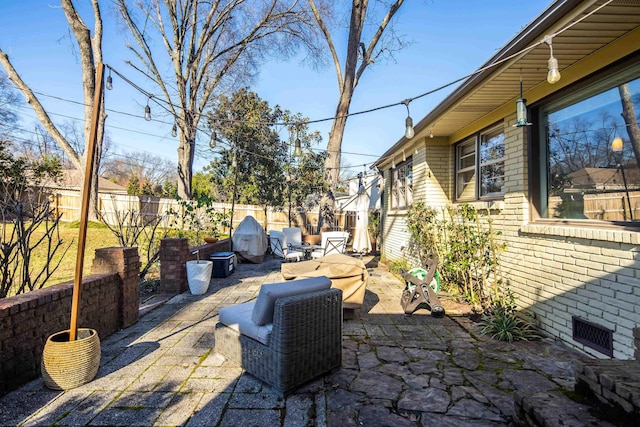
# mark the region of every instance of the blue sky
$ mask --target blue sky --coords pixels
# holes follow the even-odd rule
[[[377,64],[366,70],[355,92],[350,111],[355,112],[394,103],[423,93],[473,72],[550,4],[551,0],[534,0],[516,3],[506,0],[407,0],[397,15],[396,31],[413,43],[395,56],[397,61]],[[80,68],[63,12],[54,0],[0,0],[0,46],[10,57],[15,67],[35,92],[81,102]],[[333,67],[329,66],[318,71],[300,64],[300,57],[286,62],[276,60],[264,64],[253,90],[270,103],[304,115],[313,120],[333,117],[338,97],[338,88]],[[403,135],[406,112],[404,105],[349,118],[343,141],[343,165],[348,164],[356,172],[372,162]],[[147,151],[176,162],[177,141],[171,137],[171,124],[152,121],[111,112],[107,120],[107,129],[112,139],[114,152]],[[115,24],[113,13],[103,7],[103,19],[105,24],[104,61],[147,89],[153,91],[124,61],[127,57],[122,34]],[[114,90],[107,92],[107,108],[141,117],[147,99],[114,76]],[[44,106],[51,111],[54,122],[58,123],[82,117],[82,107],[50,97],[40,97]],[[453,90],[455,86],[412,102],[409,107],[416,123]],[[25,103],[19,110],[22,116],[21,127],[31,131],[36,116]],[[321,132],[324,140],[321,148],[325,148],[332,122],[326,121],[313,127]],[[196,143],[204,149],[209,140],[203,135]],[[206,159],[200,157],[196,162],[196,170],[206,164]]]

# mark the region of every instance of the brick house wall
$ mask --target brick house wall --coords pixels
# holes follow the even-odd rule
[[[12,297],[0,299],[0,396],[40,376],[40,364],[45,342],[49,336],[57,332],[69,329],[73,288],[73,281],[63,283]],[[78,322],[79,327],[96,329],[100,338],[105,338],[118,330],[135,322],[138,315],[138,277],[140,265],[137,248],[108,248],[97,250],[92,270],[95,274],[83,278],[80,310]]]
[[[503,232],[499,239],[507,243],[507,250],[500,255],[503,277],[516,296],[519,307],[533,313],[543,332],[595,357],[603,358],[607,356],[573,339],[573,316],[613,331],[613,357],[617,359],[631,359],[638,357],[634,342],[634,331],[640,324],[640,233],[626,230],[538,224],[529,221],[530,216],[526,127],[514,127],[515,114],[504,119],[505,145],[505,200],[471,203],[480,213],[491,214],[494,229]],[[427,169],[432,171],[432,177],[424,176],[425,190],[414,194],[414,201],[423,200],[430,206],[437,208],[447,205],[453,198],[453,152],[451,147],[432,146],[427,138],[426,155]],[[410,238],[406,227],[406,211],[386,211],[383,233],[383,255],[390,260],[412,260],[401,248],[406,246]],[[386,183],[384,199],[388,210],[390,186]],[[385,170],[385,182],[389,181],[389,170]]]

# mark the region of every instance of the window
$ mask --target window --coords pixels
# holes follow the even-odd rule
[[[504,194],[504,133],[501,126],[473,136],[457,145],[456,150],[456,200],[466,200],[489,199],[500,197]]]
[[[538,115],[540,126],[536,140],[539,148],[538,170],[540,186],[538,200],[538,210],[540,217],[550,219],[594,220],[609,221],[640,221],[640,172],[637,159],[640,148],[640,133],[637,118],[640,113],[640,66],[635,65],[590,81],[565,93],[566,95],[538,108]],[[614,140],[621,150],[613,151]]]
[[[392,188],[391,207],[395,209],[403,209],[408,207],[413,201],[412,194],[413,175],[412,168],[412,158],[408,158],[407,160],[402,162],[396,167],[391,169],[392,183],[391,181]]]

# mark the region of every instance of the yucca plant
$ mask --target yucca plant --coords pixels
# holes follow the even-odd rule
[[[533,320],[517,313],[513,295],[508,291],[509,301],[497,301],[489,314],[484,315],[480,323],[481,327],[480,333],[483,335],[488,335],[497,340],[511,342],[521,340],[525,341],[539,339],[540,335],[537,333],[537,329]]]

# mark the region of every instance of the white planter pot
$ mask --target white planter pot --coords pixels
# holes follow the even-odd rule
[[[206,293],[211,279],[213,265],[213,261],[201,260],[195,261],[187,261],[186,265],[187,279],[190,291],[193,295],[200,295]]]

